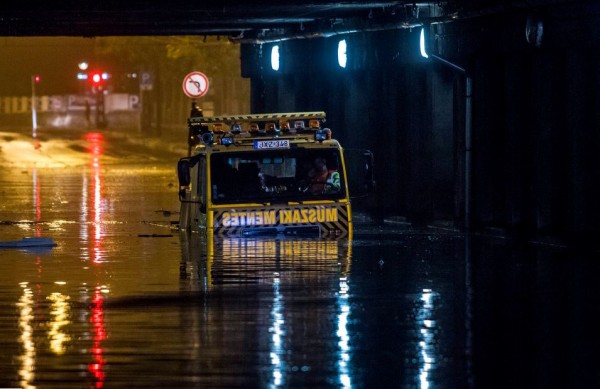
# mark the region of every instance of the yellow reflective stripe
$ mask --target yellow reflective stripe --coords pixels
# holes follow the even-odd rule
[[[279,119],[296,119],[300,120],[313,119],[325,119],[326,115],[325,112],[319,111],[313,112],[303,112],[281,113],[270,113],[260,114],[244,115],[222,116],[196,117],[192,117],[187,120],[191,123],[207,123],[230,122],[235,123],[239,122],[258,121],[265,121]]]

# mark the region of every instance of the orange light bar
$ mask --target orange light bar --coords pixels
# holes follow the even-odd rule
[[[216,133],[224,133],[223,128],[223,127],[222,123],[217,123],[213,124],[213,132]]]
[[[271,133],[271,134],[276,132],[277,130],[275,123],[270,122],[266,124],[265,128],[267,133]]]
[[[257,133],[259,131],[259,127],[258,123],[250,123],[249,130],[250,133]]]
[[[284,120],[279,122],[280,128],[282,132],[289,132],[290,130],[290,125],[289,121]]]

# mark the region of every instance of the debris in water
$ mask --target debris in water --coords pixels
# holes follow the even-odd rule
[[[18,248],[41,247],[53,247],[57,245],[52,238],[38,237],[25,237],[20,240],[10,241],[0,241],[0,248]]]

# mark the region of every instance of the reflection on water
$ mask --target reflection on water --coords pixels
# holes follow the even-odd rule
[[[51,301],[50,314],[50,318],[48,322],[48,336],[50,340],[50,347],[53,352],[58,355],[63,354],[66,349],[65,343],[69,342],[71,339],[63,327],[67,326],[70,322],[70,307],[68,303],[70,297],[58,292],[55,292],[46,298]]]
[[[90,321],[92,325],[93,339],[93,344],[89,351],[92,356],[92,362],[88,364],[88,370],[93,375],[96,388],[101,388],[104,384],[106,374],[104,370],[106,362],[104,355],[103,343],[107,338],[104,315],[104,309],[103,305],[104,301],[103,291],[103,287],[97,287],[94,292],[91,307],[91,314]]]
[[[420,388],[425,389],[429,388],[430,382],[430,371],[434,368],[436,361],[436,341],[435,337],[436,323],[433,317],[434,306],[433,301],[435,297],[435,293],[429,289],[423,289],[420,299],[422,303],[416,317],[417,321],[417,325],[420,331],[421,339],[419,342],[420,355],[419,362],[420,362],[419,375]]]
[[[33,334],[33,329],[32,322],[34,318],[33,313],[33,293],[26,282],[19,284],[23,290],[17,305],[19,309],[19,318],[18,322],[20,332],[19,341],[22,347],[22,353],[19,357],[21,364],[19,371],[20,385],[23,388],[30,388],[35,376],[35,358],[36,352]]]
[[[461,236],[355,226],[354,241],[237,238],[205,239],[198,234],[174,233],[170,228],[170,210],[178,209],[176,175],[172,161],[159,168],[109,165],[102,158],[103,136],[89,135],[89,163],[77,169],[0,170],[0,234],[5,240],[20,239],[21,234],[51,236],[59,245],[44,252],[0,249],[0,387],[391,387],[472,387],[475,376],[479,387],[551,387],[557,382],[566,387],[598,387],[595,349],[589,345],[598,337],[594,325],[597,294],[592,293],[600,275],[600,263],[555,249],[516,247],[478,236],[466,246]]]
[[[283,337],[285,336],[284,325],[285,325],[283,313],[284,308],[280,291],[280,279],[276,273],[273,282],[274,293],[271,314],[272,324],[268,331],[272,334],[270,356],[273,367],[272,380],[271,386],[280,386],[285,383],[285,379],[284,374],[287,370],[285,362],[281,360],[285,357],[286,351],[285,345],[283,343]]]
[[[0,225],[18,227],[15,238],[22,232],[40,237],[51,235],[59,242],[58,246],[50,250],[3,251],[0,263],[0,291],[12,284],[15,276],[26,281],[20,282],[18,301],[11,303],[18,308],[18,352],[13,350],[12,358],[19,361],[18,381],[9,378],[4,360],[0,366],[0,386],[7,386],[36,387],[53,376],[52,369],[68,371],[81,370],[76,366],[86,366],[92,385],[98,388],[104,386],[106,361],[103,343],[109,338],[104,313],[104,301],[109,291],[107,285],[111,278],[110,268],[92,273],[86,263],[100,264],[109,260],[104,250],[106,216],[118,220],[116,215],[108,215],[104,197],[104,173],[101,162],[104,149],[104,138],[102,134],[87,134],[84,138],[88,141],[89,165],[78,171],[62,171],[33,168],[28,175],[26,171],[0,175],[1,188],[5,188],[3,208],[9,211],[0,215]],[[90,299],[86,292],[89,281],[98,285]],[[69,293],[79,293],[82,299],[78,302],[72,301]],[[81,205],[74,210],[69,204],[74,200]],[[3,346],[11,343],[2,337]],[[28,204],[25,210],[18,208],[22,204]],[[31,204],[24,200],[26,192]],[[31,253],[35,255],[33,259],[26,256]],[[87,376],[80,371],[80,377]],[[31,215],[27,221],[25,215]]]
[[[102,180],[100,158],[104,150],[104,137],[99,133],[87,133],[84,138],[88,141],[87,151],[91,154],[90,166],[92,179],[91,189],[88,185],[87,175],[82,178],[83,186],[81,193],[81,231],[80,235],[82,240],[90,245],[90,253],[85,255],[96,264],[104,262],[102,247],[103,225]],[[91,234],[88,230],[88,221],[91,221],[92,230]],[[91,220],[87,219],[91,209]],[[89,199],[91,196],[91,204],[88,204]],[[91,191],[92,196],[88,195]]]
[[[349,343],[350,339],[347,326],[351,306],[348,301],[349,297],[349,289],[347,277],[341,277],[339,285],[340,289],[338,293],[338,299],[339,313],[337,319],[337,331],[336,333],[339,338],[339,356],[338,363],[340,382],[344,388],[348,388],[352,387],[350,363],[351,348]]]
[[[216,324],[211,314],[212,300],[226,290],[243,294],[254,284],[259,291],[256,311],[252,310],[247,312],[259,326],[256,336],[260,346],[262,327],[268,328],[268,340],[265,353],[268,358],[268,374],[259,386],[275,387],[316,384],[321,381],[312,381],[313,377],[323,374],[336,377],[332,382],[333,386],[352,387],[351,346],[351,335],[348,326],[351,314],[349,280],[352,242],[347,240],[338,241],[311,239],[265,239],[226,237],[207,240],[196,234],[184,234],[182,236],[182,257],[181,272],[182,288],[203,289],[210,294],[204,301],[208,303],[209,314],[204,322],[197,323],[202,328],[213,328]],[[308,312],[302,308],[304,304],[315,304]],[[268,312],[261,308],[262,304],[269,306]],[[236,331],[235,326],[225,331]],[[228,328],[233,324],[226,320]],[[205,346],[212,347],[209,341]],[[245,325],[243,320],[239,325]]]
[[[351,241],[322,240],[314,239],[265,239],[228,237],[209,239],[197,234],[182,233],[182,262],[180,267],[182,280],[190,280],[198,278],[203,281],[202,286],[209,289],[218,284],[230,284],[267,282],[276,273],[281,277],[293,277],[298,278],[308,276],[316,279],[340,274],[344,275],[350,272]],[[196,289],[199,285],[186,284],[186,288]],[[198,276],[193,272],[198,267]]]
[[[33,199],[35,218],[34,217],[35,223],[35,236],[40,237],[41,235],[41,229],[42,227],[40,223],[41,219],[41,186],[38,177],[38,173],[36,168],[33,168],[32,176],[33,182],[32,186],[33,188]]]

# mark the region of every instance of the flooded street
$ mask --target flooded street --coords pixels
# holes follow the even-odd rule
[[[600,381],[596,319],[600,314],[600,293],[597,288],[600,266],[597,257],[548,244],[519,243],[480,235],[466,237],[459,233],[390,222],[375,227],[364,214],[357,213],[352,240],[222,238],[209,241],[194,233],[181,233],[175,229],[179,208],[175,151],[158,156],[149,153],[150,145],[127,144],[95,132],[62,141],[72,153],[45,165],[22,158],[23,164],[7,158],[16,141],[3,139],[0,178],[0,240],[9,241],[29,237],[51,237],[58,245],[48,249],[0,249],[0,387],[390,387],[413,388],[444,387],[598,387]]]

